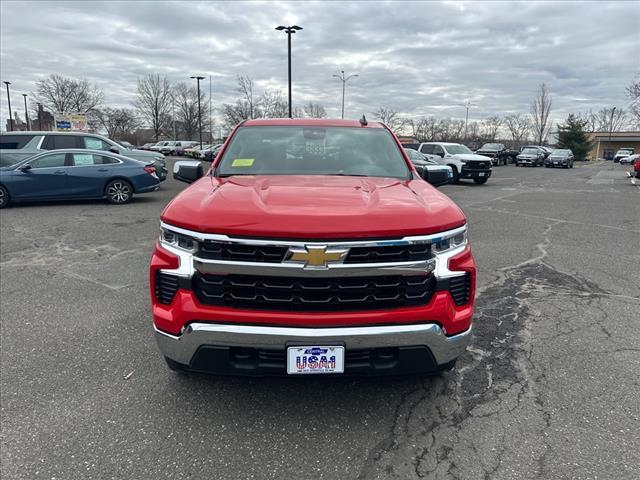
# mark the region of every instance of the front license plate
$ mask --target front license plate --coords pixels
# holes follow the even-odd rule
[[[344,346],[296,346],[287,348],[287,374],[313,374],[344,373]]]
[[[479,173],[478,176],[481,177],[485,176],[485,173]]]

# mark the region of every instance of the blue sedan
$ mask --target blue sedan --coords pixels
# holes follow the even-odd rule
[[[94,150],[67,149],[50,151],[16,162],[12,160],[0,158],[0,208],[4,208],[12,202],[61,200],[72,199],[105,199],[112,204],[124,204],[130,202],[134,194],[156,191],[159,187],[159,180],[152,165],[109,152]]]

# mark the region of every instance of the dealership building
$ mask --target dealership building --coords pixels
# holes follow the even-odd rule
[[[602,158],[608,160],[612,160],[615,154],[619,149],[630,148],[634,150],[634,153],[640,153],[640,131],[619,131],[615,132],[596,132],[590,133],[590,137],[593,142],[592,150],[587,158],[594,159]]]

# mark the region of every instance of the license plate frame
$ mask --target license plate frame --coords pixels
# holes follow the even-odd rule
[[[311,375],[334,374],[340,374],[344,373],[345,354],[345,347],[342,345],[295,345],[293,346],[287,346],[286,366],[288,375]]]

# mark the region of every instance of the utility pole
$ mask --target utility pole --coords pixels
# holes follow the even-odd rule
[[[283,31],[287,34],[288,40],[288,102],[289,118],[292,118],[292,84],[291,71],[292,73],[291,64],[291,35],[297,33],[295,32],[303,28],[296,25],[290,26],[281,26],[274,28],[279,31]]]
[[[466,108],[465,127],[465,140],[467,140],[468,120],[469,112],[469,108],[477,105],[468,100],[464,101],[466,102],[462,104],[460,104]]]
[[[612,137],[613,123],[614,115],[616,108],[615,106],[612,108],[610,121],[609,138],[609,147],[611,148]],[[615,157],[615,152],[613,153],[614,157]]]
[[[344,114],[345,94],[345,87],[348,80],[352,78],[360,76],[357,74],[353,74],[345,78],[345,74],[344,70],[341,70],[341,75],[338,75],[334,74],[333,77],[335,77],[341,80],[342,82],[342,109],[341,118],[344,119]]]
[[[42,131],[41,118],[42,103],[37,103],[38,111],[38,127],[39,131]]]
[[[9,112],[9,131],[13,131],[13,120],[11,107],[10,98],[9,86],[11,82],[6,81],[2,82],[5,83],[7,92],[7,97]]]
[[[25,113],[26,127],[29,132],[31,129],[29,122],[28,110],[27,105],[27,94],[24,94],[23,92],[24,101]]]
[[[209,135],[209,144],[213,146],[213,134],[212,113],[212,77],[213,76],[209,75]]]
[[[201,110],[200,87],[200,80],[204,79],[204,77],[202,76],[192,76],[189,78],[198,80],[197,81],[197,85],[198,105],[198,115],[199,133],[199,137],[200,149],[202,149],[202,133],[201,114]]]

